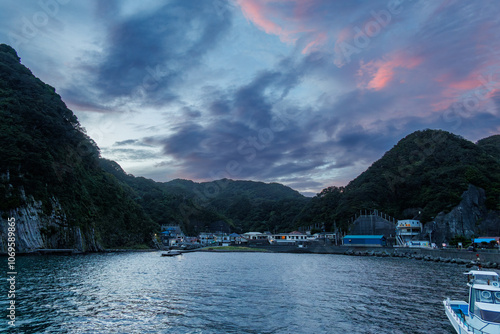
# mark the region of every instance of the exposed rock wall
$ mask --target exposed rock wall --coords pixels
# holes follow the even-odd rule
[[[468,189],[462,195],[462,199],[459,205],[455,207],[448,213],[441,212],[435,219],[435,224],[429,223],[426,226],[427,232],[432,231],[432,240],[437,243],[448,242],[454,237],[460,235],[470,238],[473,236],[500,236],[500,212],[487,209],[485,204],[486,198],[484,190],[473,185],[469,185]]]
[[[7,218],[15,218],[16,226],[16,248],[19,253],[26,253],[34,251],[38,249],[71,249],[82,252],[91,252],[104,250],[96,239],[94,230],[83,231],[79,226],[69,226],[67,220],[66,216],[57,199],[52,199],[52,211],[48,216],[43,210],[41,201],[37,201],[32,198],[27,198],[22,194],[27,204],[7,212],[0,212],[1,216],[0,233],[0,253],[5,253],[7,249]]]

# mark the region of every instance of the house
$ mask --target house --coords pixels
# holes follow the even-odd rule
[[[267,235],[260,232],[247,232],[243,234],[242,233],[242,238],[243,237],[248,240],[262,240],[267,239]]]
[[[257,232],[247,232],[241,235],[242,238],[242,242],[245,242],[249,244],[257,244],[264,245],[269,243],[268,236],[268,235],[263,233]]]
[[[399,246],[404,246],[409,247],[416,245],[411,241],[415,238],[422,232],[422,223],[418,220],[399,220],[396,225],[396,241]]]
[[[175,246],[183,242],[185,237],[185,236],[181,229],[179,225],[162,225],[161,227],[162,231],[160,234],[160,238],[163,245],[169,247]]]
[[[198,237],[199,241],[201,245],[210,245],[214,243],[215,243],[215,237],[213,233],[200,233]]]
[[[281,233],[269,235],[268,239],[271,244],[285,245],[296,244],[300,242],[304,242],[308,240],[308,236],[306,234],[296,231],[289,233]]]
[[[229,246],[231,242],[231,240],[230,236],[225,233],[218,233],[214,234],[214,242],[216,245],[223,246]]]
[[[230,243],[238,245],[242,243],[242,236],[236,233],[233,233],[229,235],[230,239]],[[246,239],[245,240],[246,242]]]
[[[336,236],[336,233],[334,232],[318,232],[320,233],[316,233],[313,235],[317,238],[315,239],[324,239],[335,240]]]
[[[343,239],[344,245],[352,246],[371,247],[382,247],[386,246],[386,238],[382,235],[346,235]]]

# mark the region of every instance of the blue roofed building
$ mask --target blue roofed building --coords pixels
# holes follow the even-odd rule
[[[481,246],[481,244],[486,244],[491,246],[494,242],[497,246],[500,242],[500,238],[498,237],[479,237],[473,239],[473,243],[477,245],[477,246]]]
[[[386,239],[384,235],[346,235],[343,239],[343,244],[346,246],[369,247],[386,247]]]

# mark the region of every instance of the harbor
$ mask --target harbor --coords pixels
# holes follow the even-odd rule
[[[461,290],[450,295],[449,287],[462,282],[463,266],[386,257],[364,256],[355,257],[331,254],[303,254],[248,252],[212,253],[195,251],[170,258],[161,257],[159,252],[129,252],[95,253],[82,256],[45,256],[42,262],[40,257],[28,256],[18,257],[16,265],[23,270],[18,274],[20,292],[16,295],[16,306],[19,305],[19,333],[72,333],[76,332],[129,333],[285,333],[385,333],[389,321],[395,334],[424,333],[451,333],[452,328],[444,313],[442,302],[445,298],[464,299]],[[404,311],[420,324],[418,330],[399,316]],[[407,292],[404,296],[394,293],[395,285],[387,282],[398,282],[398,288]],[[419,313],[414,309],[418,303]]]

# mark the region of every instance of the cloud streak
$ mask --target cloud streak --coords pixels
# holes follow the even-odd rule
[[[114,156],[125,169],[131,168],[135,175],[149,176],[164,181],[179,177],[201,181],[225,177],[284,183],[313,194],[330,185],[345,185],[410,132],[427,128],[445,129],[474,141],[500,132],[500,36],[499,8],[493,2],[473,2],[406,0],[342,1],[316,0],[166,1],[138,3],[129,1],[68,3],[37,37],[24,44],[20,55],[28,66],[45,81],[55,86],[67,104],[81,117],[90,133],[107,118],[113,125],[98,138],[103,154]],[[42,9],[28,0],[23,6],[0,4],[0,31],[6,39],[10,31],[21,32],[23,19]]]

